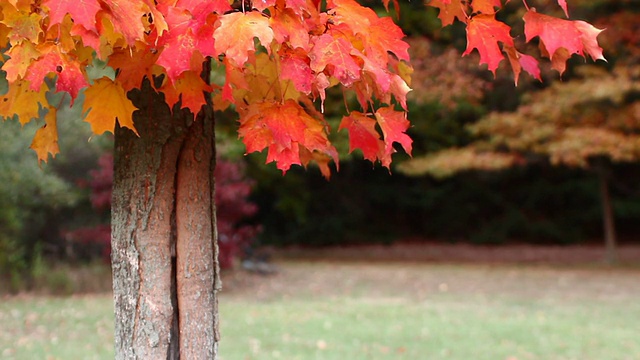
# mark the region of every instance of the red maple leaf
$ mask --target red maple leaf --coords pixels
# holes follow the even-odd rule
[[[290,49],[286,47],[283,47],[280,52],[281,57],[280,62],[281,77],[292,81],[296,89],[297,90],[306,94],[310,94],[312,89],[312,83],[314,79],[314,75],[309,64],[310,62],[306,52],[301,49]]]
[[[409,128],[410,124],[406,117],[406,113],[404,112],[397,111],[390,107],[382,107],[376,111],[375,115],[378,123],[383,133],[384,137],[385,148],[384,155],[381,161],[384,166],[388,168],[391,162],[391,154],[395,152],[392,144],[398,142],[403,147],[407,154],[411,154],[412,148],[412,139],[406,134],[406,130]]]
[[[349,134],[349,151],[350,153],[357,149],[361,150],[364,158],[372,162],[381,159],[384,153],[384,144],[375,128],[377,123],[375,119],[369,117],[365,114],[356,111],[352,111],[349,116],[344,116],[340,124],[339,130],[346,129]]]
[[[504,23],[496,20],[494,15],[488,15],[483,14],[472,17],[469,22],[467,30],[467,48],[463,55],[467,55],[471,53],[473,49],[477,49],[480,55],[480,64],[484,63],[488,65],[488,69],[495,74],[496,69],[504,57],[498,44],[500,42],[509,46],[514,46],[513,40],[509,33],[510,27]]]
[[[329,155],[337,162],[338,158],[336,149],[330,144],[327,138],[324,126],[317,120],[308,115],[298,103],[292,100],[288,100],[283,103],[271,102],[263,102],[250,104],[240,120],[239,136],[243,139],[248,153],[268,148],[267,162],[275,161],[278,168],[285,172],[294,164],[303,165],[300,156],[300,147],[304,147],[308,151],[312,152],[316,151]]]
[[[200,56],[212,56],[217,55],[214,44],[213,31],[213,27],[201,18],[193,18],[191,14],[187,11],[174,8],[170,8],[167,17],[167,22],[169,26],[169,31],[162,36],[158,44],[163,49],[158,58],[157,63],[165,68],[168,76],[174,82],[180,74],[185,71],[191,70],[191,61],[196,50]]]
[[[299,15],[295,13],[292,9],[287,8],[282,11],[277,11],[269,20],[274,33],[274,37],[277,42],[282,43],[288,42],[289,45],[293,48],[301,48],[307,50],[310,48],[309,37],[309,29],[307,25]]]
[[[96,0],[46,0],[42,3],[49,8],[50,25],[53,25],[61,23],[65,15],[69,14],[76,24],[83,26],[87,30],[97,33],[99,31],[96,27],[96,14],[101,8],[100,3]]]
[[[209,0],[205,1],[199,0],[178,0],[175,5],[176,8],[184,9],[189,11],[195,19],[202,21],[211,13],[223,14],[227,12],[232,10],[229,0]]]
[[[89,84],[78,62],[68,59],[67,55],[60,53],[55,46],[51,46],[49,51],[37,60],[33,61],[25,78],[31,82],[31,90],[38,91],[46,76],[53,73],[57,75],[56,88],[59,91],[67,91],[71,96],[71,105],[77,96],[80,89],[87,87]]]
[[[310,65],[312,70],[318,73],[326,70],[329,75],[337,79],[346,86],[350,86],[360,78],[360,67],[351,55],[354,46],[348,41],[341,37],[335,37],[333,32],[328,32],[315,39],[313,47],[309,54],[311,61]]]
[[[594,60],[600,59],[605,60],[602,51],[597,42],[597,36],[602,31],[583,21],[572,21],[555,18],[547,15],[537,13],[535,10],[530,10],[524,15],[526,40],[528,41],[537,36],[539,37],[548,57],[553,61],[554,67],[562,73],[564,69],[564,62],[573,54],[584,56],[585,52]],[[560,61],[557,61],[556,57],[561,57]]]

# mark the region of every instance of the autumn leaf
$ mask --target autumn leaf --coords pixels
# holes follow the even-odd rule
[[[132,114],[136,109],[126,95],[125,91],[119,83],[113,81],[107,77],[95,80],[94,84],[85,90],[85,99],[83,105],[83,110],[86,114],[85,121],[91,124],[92,130],[94,134],[99,135],[107,131],[113,132],[117,121],[122,126],[130,129],[137,134],[133,122]]]
[[[32,62],[29,68],[29,72],[25,78],[31,82],[31,89],[36,90],[40,88],[45,77],[51,74],[57,75],[56,88],[59,91],[67,91],[71,96],[71,105],[77,96],[79,91],[89,85],[89,84],[78,62],[74,61],[64,54],[59,51],[56,46],[49,46],[46,53],[40,58]]]
[[[14,8],[10,6],[4,6],[2,9],[2,14],[4,17],[2,21],[10,30],[8,37],[11,43],[14,44],[27,40],[37,45],[39,36],[43,34],[43,30],[40,26],[40,22],[42,21],[42,16],[36,13],[28,13]]]
[[[310,52],[309,56],[311,60],[310,65],[312,70],[317,73],[325,71],[346,86],[350,86],[360,78],[360,67],[353,58],[351,54],[353,47],[351,43],[341,37],[334,37],[331,33],[326,33],[315,39],[313,48]]]
[[[145,0],[101,0],[105,14],[114,27],[120,33],[124,36],[129,45],[134,45],[136,41],[144,39],[145,33],[150,30],[145,25],[142,18],[152,15],[154,27],[159,35],[168,28],[163,16],[159,11]]]
[[[38,129],[35,134],[30,147],[32,149],[36,152],[39,164],[43,161],[46,163],[50,153],[54,158],[59,152],[57,122],[56,114],[57,112],[55,108],[49,107],[46,115],[45,116],[45,125]]]
[[[173,10],[168,13],[167,20],[171,27],[167,34],[162,37],[158,44],[162,47],[162,51],[157,60],[157,64],[163,66],[166,70],[167,74],[172,81],[175,81],[182,72],[196,69],[191,69],[191,61],[194,56],[194,52],[198,52],[203,56],[212,56],[217,55],[214,42],[213,33],[213,27],[201,19],[195,19],[186,11]]]
[[[39,118],[39,110],[40,106],[46,106],[47,102],[45,95],[47,89],[44,85],[38,91],[31,90],[29,82],[25,80],[17,80],[9,85],[8,93],[0,97],[0,116],[6,118],[10,118],[17,115],[21,124],[25,124],[34,118]]]
[[[361,38],[365,45],[364,52],[369,60],[377,65],[378,67],[386,69],[388,66],[390,56],[387,54],[392,53],[399,59],[409,63],[409,56],[408,51],[409,45],[403,40],[404,34],[400,28],[396,25],[390,17],[385,17],[372,20],[367,36],[362,36]]]
[[[480,55],[480,64],[488,64],[488,69],[494,74],[500,63],[504,57],[498,44],[499,42],[509,46],[514,46],[513,39],[509,33],[510,27],[504,23],[496,20],[494,15],[476,15],[469,22],[467,30],[467,48],[462,55],[467,55],[471,53],[473,49],[477,49]]]
[[[392,74],[391,77],[390,92],[394,97],[399,104],[401,105],[404,110],[408,110],[406,101],[407,95],[411,90],[406,82],[400,76],[396,74]],[[383,101],[387,104],[391,104],[391,100],[388,98],[383,98]]]
[[[225,83],[222,90],[222,100],[232,102],[230,103],[235,103],[235,99],[233,95],[233,88],[249,91],[249,85],[241,69],[236,68],[235,66],[231,64],[228,58],[223,59],[223,63],[225,67]]]
[[[597,42],[597,36],[602,31],[583,21],[571,21],[556,18],[530,10],[524,16],[526,41],[529,41],[535,37],[539,37],[549,58],[551,59],[555,69],[562,73],[564,69],[564,64],[570,55],[575,54],[583,56],[587,53],[593,60],[605,60],[603,53]],[[557,56],[561,57],[560,62],[554,61]]]
[[[237,12],[227,14],[220,17],[220,25],[213,33],[217,52],[224,54],[231,60],[234,65],[242,67],[247,61],[249,52],[255,52],[254,38],[258,38],[261,44],[269,49],[269,46],[274,36],[273,31],[269,25],[269,19],[258,12],[253,11],[246,13]]]
[[[558,3],[559,5],[563,10],[567,18],[569,17],[569,15],[566,0],[558,0]]]
[[[300,146],[304,147],[308,151],[312,152],[317,151],[332,157],[337,163],[338,159],[336,150],[330,143],[327,138],[324,126],[317,120],[308,115],[298,103],[290,99],[282,104],[275,102],[252,103],[240,119],[239,137],[243,139],[248,153],[262,150],[268,147],[267,162],[276,162],[277,168],[285,172],[293,165],[303,165],[300,156]]]
[[[198,0],[179,0],[175,3],[175,7],[179,9],[183,9],[187,10],[192,14],[195,19],[203,19],[207,17],[211,13],[223,14],[227,12],[232,10],[229,0],[210,0],[206,1]]]
[[[471,5],[474,13],[492,14],[496,12],[495,8],[501,8],[502,4],[501,5],[501,0],[475,0],[471,2]],[[452,3],[456,1],[451,0]]]
[[[188,108],[193,114],[197,114],[200,110],[202,106],[206,104],[205,97],[205,93],[210,93],[212,89],[199,75],[192,71],[188,71],[181,74],[174,84],[169,83],[164,87],[160,89],[165,95],[167,104],[171,107],[179,101],[181,101],[182,108]]]
[[[450,25],[457,19],[460,21],[465,22],[467,21],[467,16],[465,12],[465,8],[459,0],[430,0],[427,5],[434,7],[439,9],[440,11],[438,16],[442,23],[442,27]]]
[[[406,117],[406,113],[394,110],[393,108],[387,107],[382,107],[376,111],[375,116],[384,136],[385,149],[382,163],[385,167],[389,167],[391,160],[391,154],[395,152],[393,148],[393,143],[399,143],[404,149],[406,153],[410,155],[412,151],[412,140],[406,133],[407,130],[410,124]]]
[[[537,80],[542,81],[541,77],[541,73],[538,65],[538,61],[534,57],[518,52],[514,47],[508,46],[504,46],[505,53],[506,53],[514,73],[514,78],[516,87],[518,84],[519,76],[522,69],[523,69]]]
[[[310,62],[308,57],[305,52],[300,49],[296,49],[294,50],[283,47],[280,53],[280,71],[282,78],[291,80],[297,90],[303,93],[307,94],[311,93],[314,76],[310,66]]]
[[[98,0],[46,0],[42,3],[49,8],[50,25],[52,25],[61,23],[65,15],[69,14],[76,24],[83,26],[87,30],[97,33],[98,31],[96,24],[96,14],[101,8]]]
[[[376,120],[360,112],[354,111],[348,116],[344,116],[340,124],[339,130],[346,129],[349,134],[349,152],[351,153],[357,149],[361,150],[364,158],[372,162],[382,158],[384,151],[384,142],[380,139],[380,135],[376,130]]]
[[[25,77],[28,68],[31,64],[33,60],[37,59],[41,54],[30,41],[24,41],[12,46],[6,53],[10,58],[2,66],[2,70],[6,72],[6,79],[10,82],[15,82],[17,79]]]
[[[282,11],[278,11],[269,19],[270,25],[273,30],[275,40],[279,43],[283,43],[288,42],[289,46],[293,48],[301,48],[307,51],[310,47],[310,42],[308,26],[304,23],[302,18],[295,13],[293,9],[287,8]]]
[[[143,48],[141,47],[136,49],[119,49],[108,58],[108,65],[117,71],[117,79],[125,91],[127,92],[134,88],[139,88],[144,77],[151,79],[153,75],[153,68],[157,60],[159,55],[155,53],[148,47]]]

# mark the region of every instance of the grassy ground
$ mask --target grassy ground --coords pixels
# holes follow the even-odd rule
[[[289,260],[277,263],[280,269],[278,275],[267,277],[238,272],[224,274],[225,290],[221,300],[222,327],[221,358],[225,360],[262,359],[480,359],[640,359],[640,272],[637,268],[609,269],[602,267],[554,267],[539,265],[508,265],[342,262],[299,262]],[[0,308],[0,359],[112,359],[112,305],[109,295],[63,298],[14,297],[1,299]]]

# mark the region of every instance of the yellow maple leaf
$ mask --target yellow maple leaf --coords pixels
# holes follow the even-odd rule
[[[28,41],[24,41],[11,47],[6,53],[10,58],[3,64],[2,69],[7,73],[6,78],[10,83],[14,82],[19,78],[24,78],[28,68],[31,64],[33,60],[37,59],[41,54],[39,50],[38,51],[32,42]]]
[[[9,90],[5,95],[0,97],[0,117],[10,118],[17,115],[21,124],[25,124],[34,118],[39,118],[39,103],[46,107],[47,101],[45,96],[47,85],[42,85],[40,91],[36,91],[30,90],[29,82],[25,80],[19,80],[9,85]]]
[[[126,127],[138,134],[134,127],[132,114],[136,109],[132,102],[128,99],[122,86],[118,83],[113,81],[109,77],[104,77],[95,81],[93,85],[86,89],[85,94],[85,100],[83,106],[83,110],[86,114],[85,121],[91,124],[92,130],[97,136],[107,131],[113,132],[117,120],[121,126]]]
[[[56,108],[50,107],[48,112],[45,116],[45,125],[36,131],[32,142],[30,148],[36,152],[39,163],[48,161],[48,155],[51,154],[54,158],[59,152],[56,113]]]

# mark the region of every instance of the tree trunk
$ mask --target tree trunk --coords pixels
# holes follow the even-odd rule
[[[134,113],[134,123],[139,136],[128,129],[117,127],[115,131],[114,178],[112,213],[112,263],[115,310],[115,359],[214,359],[217,351],[217,293],[219,289],[213,181],[215,161],[213,114],[210,104],[204,107],[194,122],[192,113],[182,110],[172,112],[164,100],[164,96],[155,92],[146,80],[141,89],[130,91],[129,96],[139,110]]]
[[[605,242],[605,262],[612,264],[617,261],[617,242],[615,229],[614,214],[609,191],[609,187],[607,179],[608,175],[604,164],[598,162],[597,168],[603,212],[603,223]]]

